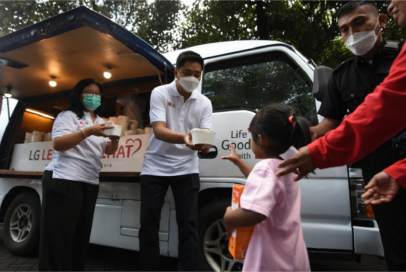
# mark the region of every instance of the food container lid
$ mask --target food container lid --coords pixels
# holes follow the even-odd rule
[[[204,133],[211,134],[215,134],[217,133],[211,130],[207,129],[194,128],[190,131],[191,133],[195,132]]]

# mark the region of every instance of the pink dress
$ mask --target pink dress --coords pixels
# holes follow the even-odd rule
[[[300,214],[301,200],[299,183],[293,181],[295,175],[291,174],[278,178],[274,174],[277,170],[276,165],[281,161],[276,159],[265,159],[256,164],[248,178],[240,202],[242,208],[248,210],[265,215],[268,218],[256,225],[251,239],[249,244],[247,253],[243,268],[243,271],[310,271],[309,261],[306,246],[303,237]]]

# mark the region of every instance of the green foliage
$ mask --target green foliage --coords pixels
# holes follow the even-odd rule
[[[184,8],[183,4],[179,1],[156,1],[149,5],[149,12],[143,20],[141,20],[136,31],[134,31],[137,36],[141,37],[158,50],[165,53],[174,47],[177,37],[177,29],[180,23],[179,18],[180,11]]]
[[[239,40],[252,39],[255,26],[255,21],[254,10],[251,5],[244,1],[225,1],[197,0],[192,7],[185,11],[184,14],[186,21],[182,23],[180,30],[181,40],[177,47],[182,49],[190,46],[212,42]]]
[[[346,1],[328,1],[322,0],[304,1],[296,0],[274,1],[269,0],[259,1],[222,1],[196,0],[193,6],[185,12],[187,21],[181,25],[181,41],[175,48],[184,48],[195,45],[213,42],[236,40],[265,39],[281,41],[292,45],[307,57],[313,59],[316,63],[335,67],[352,55],[341,40],[336,18],[336,12]],[[394,24],[389,15],[388,24],[384,32],[385,39],[402,40],[406,34],[406,30]],[[386,13],[388,2],[376,2],[381,13]]]
[[[334,67],[350,56],[351,52],[346,47],[341,40],[336,19],[336,11],[346,2],[338,1],[315,0],[309,1],[296,0],[274,1],[269,0],[257,1],[237,1],[197,0],[187,9],[181,0],[171,1],[128,1],[94,0],[56,1],[45,0],[15,1],[0,1],[0,36],[17,30],[55,15],[83,5],[103,14],[132,32],[150,44],[156,49],[162,52],[213,42],[240,40],[252,40],[261,39],[281,41],[292,45],[308,58],[313,59],[316,63]],[[385,38],[393,40],[403,40],[406,35],[406,28],[401,28],[394,23],[392,18],[388,14],[388,23],[383,32]],[[377,6],[381,13],[386,13],[388,2],[377,1]]]
[[[108,1],[104,0],[94,1],[87,0],[71,1],[57,1],[38,0],[34,1],[0,1],[0,36],[2,36],[55,15],[75,8],[81,6],[85,6],[98,12],[110,18],[146,41],[160,51],[168,51],[176,38],[174,30],[178,24],[179,16],[179,12],[183,7],[180,1]]]
[[[0,36],[2,36],[50,17],[69,10],[76,7],[75,2],[63,1],[0,1]]]

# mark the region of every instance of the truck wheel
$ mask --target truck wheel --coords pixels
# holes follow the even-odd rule
[[[199,216],[198,220],[199,224],[199,235],[200,249],[199,253],[200,257],[200,271],[242,271],[242,263],[234,260],[228,250],[228,240],[223,221],[223,218],[226,208],[231,205],[231,199],[217,199],[202,207],[199,212]]]
[[[38,195],[32,192],[25,192],[20,194],[13,200],[6,213],[4,221],[4,228],[3,239],[6,247],[13,255],[22,256],[27,256],[37,251],[39,241],[40,219],[41,206]]]

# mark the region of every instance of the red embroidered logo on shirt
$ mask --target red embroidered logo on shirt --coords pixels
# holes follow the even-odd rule
[[[81,121],[78,122],[82,125],[85,124]]]
[[[170,100],[168,103],[168,107],[169,105],[171,108],[172,104]]]

